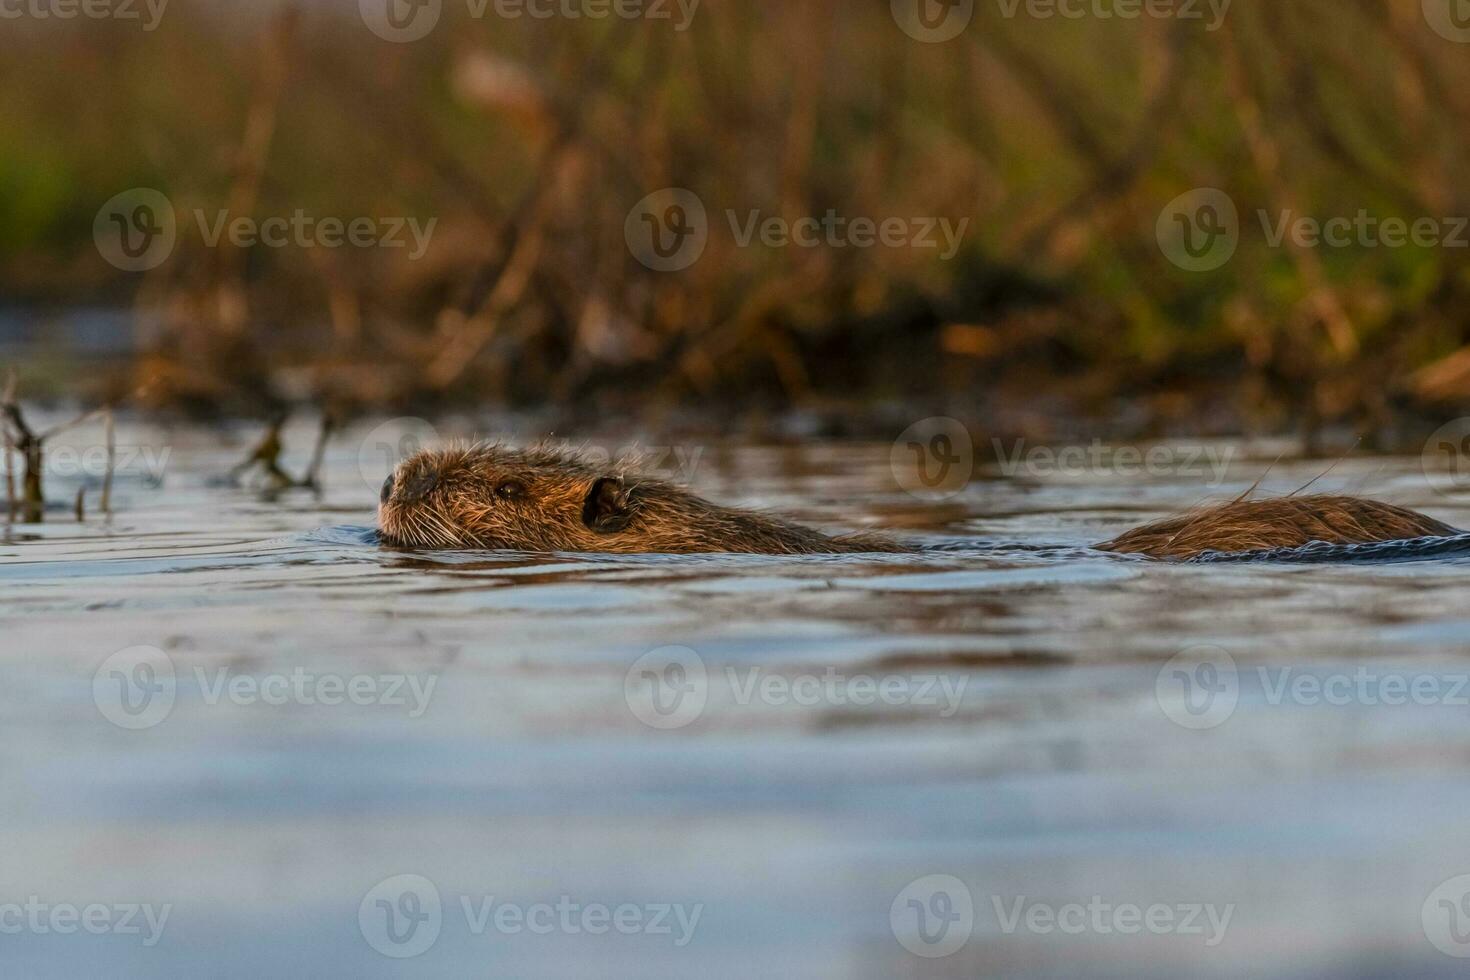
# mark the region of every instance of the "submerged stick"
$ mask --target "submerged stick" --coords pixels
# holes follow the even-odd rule
[[[282,451],[281,431],[288,417],[284,411],[273,418],[266,433],[248,457],[231,470],[231,478],[236,479],[258,464],[277,488],[293,486],[297,482],[280,467],[279,458]]]
[[[115,434],[115,418],[113,410],[109,406],[104,415],[105,440],[107,456],[101,494],[100,508],[105,516],[111,517],[111,491],[115,466],[116,453]]]
[[[15,493],[14,470],[14,444],[8,428],[0,426],[4,431],[6,510],[6,526],[13,525],[17,512],[17,503]]]
[[[30,428],[13,396],[15,387],[13,379],[8,388],[3,406],[4,416],[13,432],[7,434],[21,454],[25,464],[21,505],[25,523],[38,523],[43,520],[44,500],[42,489],[43,439]]]
[[[316,490],[320,489],[319,475],[323,464],[326,447],[331,435],[335,428],[335,419],[330,411],[323,411],[317,439],[309,466],[304,476],[299,482],[300,486]]]

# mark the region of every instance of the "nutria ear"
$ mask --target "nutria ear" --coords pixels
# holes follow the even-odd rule
[[[631,510],[628,492],[622,480],[616,477],[604,477],[596,480],[592,485],[585,499],[582,518],[585,525],[595,530],[603,532],[614,532],[624,529],[631,518]]]

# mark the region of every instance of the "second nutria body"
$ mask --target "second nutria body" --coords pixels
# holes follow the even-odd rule
[[[1237,553],[1299,547],[1318,541],[1333,544],[1359,544],[1462,534],[1461,530],[1405,508],[1361,498],[1325,495],[1309,495],[1235,501],[1201,509],[1137,528],[1097,546],[1099,550],[1168,559],[1190,559],[1209,552]]]
[[[917,549],[876,534],[831,536],[779,517],[715,504],[672,484],[641,477],[621,466],[598,466],[574,454],[547,448],[517,450],[492,444],[423,451],[402,462],[384,483],[378,512],[381,537],[386,544],[419,548],[470,548],[540,552],[793,554],[907,552]],[[1098,550],[1183,561],[1209,553],[1243,553],[1298,547],[1315,542],[1359,544],[1462,534],[1458,529],[1408,509],[1355,497],[1312,495],[1235,501],[1201,509],[1137,528],[1097,546]]]

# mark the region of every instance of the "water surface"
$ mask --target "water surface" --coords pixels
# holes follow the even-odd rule
[[[211,432],[127,426],[123,442],[168,450],[166,465],[121,473],[112,520],[54,512],[46,525],[17,527],[0,549],[4,818],[0,902],[169,906],[157,943],[135,934],[21,930],[2,939],[7,976],[512,976],[517,977],[1452,976],[1462,967],[1434,946],[1470,922],[1433,894],[1443,881],[1470,872],[1470,708],[1454,685],[1470,671],[1470,562],[1452,557],[1419,563],[1172,565],[1123,560],[1087,550],[1127,525],[1251,486],[1278,451],[1241,452],[1218,487],[1193,474],[1004,477],[992,466],[949,500],[919,500],[897,487],[886,447],[819,443],[798,448],[703,442],[688,474],[701,492],[842,529],[887,527],[937,546],[925,555],[833,557],[416,555],[379,547],[370,537],[377,478],[360,461],[364,429],[333,443],[320,495],[219,485],[243,450]],[[1470,498],[1431,489],[1414,458],[1344,462],[1317,489],[1365,491],[1470,527]],[[1167,929],[1047,928],[1044,910],[1085,905],[1231,909],[1223,936]],[[437,937],[412,959],[383,930],[424,911],[424,881],[438,894]],[[580,910],[546,934],[474,917],[476,910],[562,904]],[[1219,683],[1203,662],[1233,673],[1233,710],[1184,706],[1183,680]],[[593,906],[635,908],[644,926],[592,935],[575,916]],[[132,700],[137,728],[113,724],[121,696],[168,673],[173,705]],[[935,936],[944,917],[962,943],[945,958],[914,936],[917,895]],[[1263,489],[1288,491],[1318,475],[1323,464],[1280,462]],[[1393,678],[1439,686],[1426,703],[1390,704]],[[690,930],[650,928],[662,906],[700,911]],[[363,703],[330,703],[329,676],[373,692]],[[50,495],[70,500],[82,475],[57,474]],[[968,894],[972,913],[954,912],[954,878]],[[288,433],[298,466],[312,433]],[[1348,696],[1313,702],[1312,681]]]

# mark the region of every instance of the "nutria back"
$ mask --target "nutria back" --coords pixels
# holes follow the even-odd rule
[[[384,543],[415,548],[481,548],[540,552],[797,554],[910,551],[882,536],[859,534],[834,537],[775,516],[715,504],[672,484],[638,475],[629,464],[598,465],[574,453],[543,447],[520,449],[483,444],[420,452],[399,465],[384,484],[379,506],[379,526]]]
[[[1458,529],[1406,508],[1365,499],[1345,496],[1309,495],[1238,501],[1199,510],[1140,527],[1097,546],[1099,550],[1171,559],[1190,559],[1209,552],[1239,553],[1298,547],[1319,541],[1331,544],[1360,544],[1428,537],[1446,537],[1463,533]]]

